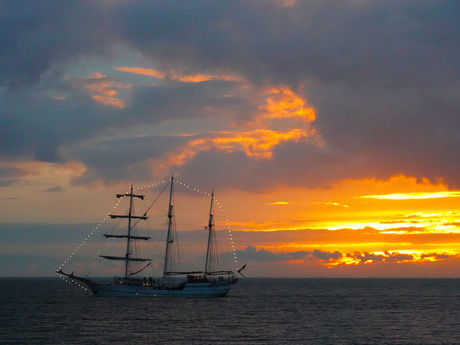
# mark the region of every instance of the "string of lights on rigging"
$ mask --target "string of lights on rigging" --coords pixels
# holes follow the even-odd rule
[[[100,222],[87,236],[67,258],[59,267],[57,271],[60,271],[80,249],[94,234],[113,213],[119,205],[124,197],[118,200],[113,207],[108,215],[101,220]],[[230,226],[230,222],[227,216],[224,214],[225,219],[232,249],[233,258],[238,271],[239,268],[236,251],[233,240],[232,231]],[[65,282],[70,284],[74,284],[85,290],[89,290],[85,286],[80,284],[77,280],[72,279],[66,276],[59,274],[59,275]],[[204,195],[211,196],[211,194],[203,191],[199,189],[190,187],[189,185],[180,181],[176,179],[175,182],[184,187],[191,189],[196,192]],[[149,184],[145,186],[134,188],[135,191],[154,187],[169,182],[169,181],[162,180],[164,181]],[[223,214],[224,211],[223,208],[215,197],[214,200]]]

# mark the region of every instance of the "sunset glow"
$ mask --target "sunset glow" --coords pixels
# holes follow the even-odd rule
[[[276,0],[264,2],[239,1],[224,11],[219,6],[188,2],[178,5],[161,1],[140,3],[119,1],[40,4],[33,2],[24,7],[12,0],[0,15],[8,37],[3,43],[0,88],[3,111],[0,118],[0,231],[3,275],[51,275],[50,267],[86,235],[85,229],[99,223],[113,207],[113,194],[128,190],[130,185],[141,189],[174,176],[193,188],[180,192],[193,205],[199,201],[193,190],[214,191],[224,210],[219,217],[224,242],[233,243],[239,262],[247,263],[247,276],[344,277],[460,277],[460,185],[459,170],[460,124],[458,94],[460,60],[455,59],[459,33],[452,3],[322,2]],[[201,219],[198,226],[187,224],[182,230],[189,251],[198,247],[190,232],[202,228]],[[224,257],[235,253],[224,245]],[[204,254],[197,252],[191,262]],[[83,27],[80,18],[89,18]]]

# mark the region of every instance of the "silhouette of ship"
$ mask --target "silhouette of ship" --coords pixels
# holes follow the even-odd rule
[[[144,195],[134,194],[132,184],[128,193],[115,195],[119,198],[129,197],[129,209],[126,215],[110,215],[111,218],[121,218],[127,220],[127,232],[121,235],[103,234],[107,238],[126,240],[126,251],[124,256],[99,255],[105,260],[118,261],[124,262],[124,276],[115,278],[111,283],[102,283],[88,278],[66,273],[61,268],[55,272],[62,275],[85,284],[95,296],[131,297],[161,297],[176,296],[211,297],[226,296],[238,280],[232,270],[214,270],[213,257],[217,245],[214,226],[214,191],[212,192],[208,223],[206,227],[208,233],[206,255],[203,271],[176,271],[171,268],[175,259],[171,247],[176,239],[172,235],[173,229],[175,225],[173,200],[174,186],[174,176],[169,180],[170,187],[169,202],[167,215],[168,219],[168,226],[165,247],[163,270],[162,276],[158,278],[139,277],[139,273],[152,264],[151,259],[134,257],[135,247],[137,241],[148,241],[151,237],[134,235],[133,228],[141,221],[147,219],[147,212],[140,216],[134,214],[133,199],[144,199]],[[136,267],[133,263],[144,263],[143,268]],[[238,272],[245,268],[245,264]]]

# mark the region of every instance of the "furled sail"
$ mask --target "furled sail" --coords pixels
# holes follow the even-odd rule
[[[131,261],[141,261],[139,262],[152,261],[149,259],[137,258],[125,257],[127,256],[123,257],[111,256],[100,255],[100,257],[110,260],[114,260]]]
[[[124,235],[115,235],[105,234],[103,235],[107,238],[122,238],[137,239],[148,240],[152,237],[142,236]]]

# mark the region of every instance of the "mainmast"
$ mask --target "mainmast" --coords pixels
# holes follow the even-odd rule
[[[141,219],[145,220],[149,218],[145,215],[141,216],[137,216],[133,215],[133,198],[144,199],[144,195],[137,195],[133,194],[133,184],[130,187],[129,193],[121,194],[116,194],[117,198],[128,197],[130,198],[129,208],[128,215],[110,215],[112,219],[115,218],[128,218],[128,226],[126,235],[115,235],[103,234],[107,238],[126,238],[127,245],[126,246],[126,253],[124,257],[109,256],[105,256],[101,255],[101,257],[111,260],[121,260],[125,261],[125,276],[126,278],[130,275],[128,274],[129,268],[129,263],[132,261],[150,261],[150,259],[144,259],[131,257],[131,240],[135,240],[139,239],[146,240],[150,239],[150,237],[138,236],[131,236],[132,228],[132,219]]]
[[[207,225],[208,232],[208,236],[207,251],[206,256],[205,269],[204,274],[207,275],[208,273],[208,269],[210,265],[210,258],[211,260],[210,254],[212,257],[212,253],[210,253],[212,250],[212,242],[214,234],[213,233],[214,222],[213,219],[213,206],[214,194],[214,190],[212,190],[211,201],[209,217],[208,226]]]
[[[163,276],[166,276],[169,272],[168,273],[168,269],[169,259],[168,261],[169,250],[170,244],[173,243],[173,239],[171,237],[171,232],[173,224],[173,215],[174,217],[172,201],[173,191],[174,175],[171,176],[170,195],[169,199],[168,216],[168,226],[166,242],[165,258]]]

